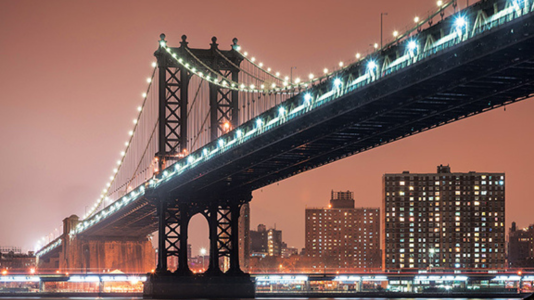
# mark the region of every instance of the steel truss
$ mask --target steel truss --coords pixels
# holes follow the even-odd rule
[[[188,225],[192,217],[197,214],[203,215],[208,222],[209,229],[210,249],[209,267],[206,273],[210,275],[219,275],[223,274],[219,264],[220,258],[229,258],[230,267],[224,274],[231,275],[245,274],[240,270],[239,257],[239,220],[241,207],[252,199],[251,192],[237,196],[213,198],[194,199],[187,196],[176,199],[168,197],[155,199],[158,203],[159,233],[158,265],[156,270],[157,274],[170,274],[167,263],[168,257],[178,257],[178,269],[172,274],[179,275],[191,275],[187,260]]]

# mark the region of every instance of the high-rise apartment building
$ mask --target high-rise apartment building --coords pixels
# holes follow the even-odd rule
[[[534,224],[526,228],[520,229],[516,229],[516,223],[512,221],[512,225],[509,231],[508,240],[508,266],[511,268],[534,268]]]
[[[383,204],[382,231],[383,235],[382,248],[384,249],[383,266],[385,270],[418,269],[450,270],[455,269],[505,269],[505,173],[474,172],[464,173],[451,173],[450,167],[439,165],[436,173],[422,174],[412,174],[407,171],[399,174],[383,174]]]
[[[306,229],[306,245],[305,252],[308,257],[314,258],[319,268],[338,269],[349,271],[367,271],[381,269],[380,232],[379,226],[380,208],[355,208],[355,203],[352,192],[332,192],[329,208],[316,208],[306,209],[305,217]]]
[[[271,228],[268,230],[264,224],[259,224],[257,230],[258,231],[250,230],[250,247],[252,256],[281,256],[282,250],[282,231]]]

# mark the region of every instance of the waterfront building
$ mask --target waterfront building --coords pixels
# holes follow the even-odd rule
[[[281,256],[282,252],[282,231],[274,228],[267,229],[264,224],[259,224],[257,231],[251,230],[250,233],[250,242],[251,256]]]
[[[517,229],[516,223],[512,221],[512,225],[509,231],[508,240],[508,264],[509,268],[534,268],[534,224],[522,229]]]
[[[249,260],[251,253],[250,245],[251,241],[250,236],[250,208],[249,203],[245,203],[241,208],[239,222],[239,259],[240,265],[242,270],[248,270],[249,266]]]
[[[30,251],[27,253],[22,253],[21,248],[11,247],[0,247],[0,270],[4,271],[6,270],[10,271],[14,271],[22,273],[30,273],[31,270],[35,271],[36,263],[36,257],[34,251]]]
[[[407,172],[383,175],[383,206],[382,229],[383,234],[382,247],[384,249],[383,266],[385,270],[392,271],[414,269],[420,270],[489,269],[495,270],[506,268],[505,259],[505,174],[485,172],[452,173],[450,167],[439,165],[436,173],[428,173],[416,174]]]
[[[379,225],[380,213],[380,208],[356,208],[352,191],[336,192],[332,191],[330,205],[326,208],[307,208],[305,214],[305,231],[306,235],[305,254],[316,262],[316,268],[346,271],[365,271],[377,270],[381,268],[380,233]]]

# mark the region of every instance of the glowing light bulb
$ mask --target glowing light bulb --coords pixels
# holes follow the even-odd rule
[[[137,124],[137,119],[134,119],[133,122],[135,124]]]
[[[119,160],[117,161],[117,165],[121,165],[122,162]]]
[[[139,112],[143,109],[142,108],[141,106],[138,106],[137,109]]]
[[[156,62],[152,62],[152,67],[155,67],[153,68],[157,67],[157,63]]]
[[[275,88],[276,86],[275,82],[274,84],[273,82],[271,85],[272,88]]]
[[[378,49],[378,43],[375,43],[374,46],[375,49]]]
[[[129,135],[132,136],[133,135],[133,131],[129,131]]]
[[[263,68],[263,63],[261,61],[259,64],[260,69],[262,66]]]
[[[253,63],[255,61],[255,57],[252,57],[251,60]]]
[[[261,119],[257,119],[256,122],[256,123],[259,128],[262,124],[262,120]]]
[[[265,87],[262,83],[261,88],[262,89],[266,88]]]
[[[276,72],[275,76],[278,77],[280,76],[280,72]]]
[[[112,171],[115,173],[119,172],[118,171],[118,169],[116,168]]]
[[[306,93],[304,97],[305,101],[307,102],[311,101],[311,97],[312,98],[310,94],[308,93]]]
[[[359,53],[358,54],[357,52],[356,57],[358,60],[361,56],[361,54]]]
[[[314,75],[313,74],[309,74],[308,78],[310,79],[310,80],[314,78]]]
[[[152,80],[150,79],[152,78],[148,78],[146,79],[147,83],[151,83]]]
[[[285,76],[284,80],[287,81],[289,80],[289,77],[287,76]]]
[[[368,66],[369,69],[372,70],[376,67],[376,63],[373,61],[369,61]]]
[[[300,83],[301,79],[300,81],[300,78],[296,78],[295,83],[298,83],[296,84]]]
[[[125,146],[128,147],[129,146],[129,142],[125,142]]]
[[[444,3],[440,0],[441,1],[437,1],[437,5],[440,6],[444,5],[442,4]]]
[[[394,37],[397,37],[398,35],[398,31],[394,31],[393,34]]]
[[[414,19],[414,22],[417,23],[421,20],[420,19],[417,15]]]
[[[280,107],[279,110],[279,114],[282,115],[286,112],[285,111],[284,107]]]
[[[121,153],[121,156],[124,156],[125,154],[125,152],[123,150]]]
[[[334,81],[334,85],[337,87],[339,87],[342,83],[342,81],[338,78],[337,77]]]
[[[271,72],[271,68],[267,68],[267,71],[270,72]]]
[[[255,87],[255,85],[251,84],[250,87],[252,89],[256,88]]]
[[[466,21],[464,17],[458,17],[455,22],[456,26],[459,27],[464,27],[466,25]]]
[[[240,89],[242,89],[246,88],[245,87],[244,83],[243,85],[242,83],[240,87],[242,88]]]
[[[413,51],[414,50],[417,48],[417,45],[415,41],[410,41],[408,44],[408,48]]]
[[[143,98],[146,98],[147,96],[146,92],[145,94],[144,92],[142,95]]]
[[[328,69],[326,68],[324,68],[323,73],[326,74],[328,73]]]
[[[341,60],[339,63],[339,67],[343,67],[344,64]]]

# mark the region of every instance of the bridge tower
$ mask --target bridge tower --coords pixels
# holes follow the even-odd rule
[[[155,274],[151,275],[145,284],[144,296],[154,298],[210,298],[215,297],[242,298],[254,296],[254,284],[249,275],[241,271],[239,263],[239,229],[238,223],[241,207],[252,199],[251,190],[229,195],[221,191],[198,191],[193,193],[181,191],[161,191],[152,196],[157,204],[158,226],[158,260]],[[239,66],[243,58],[234,50],[238,40],[234,38],[231,50],[218,50],[217,38],[213,37],[210,49],[189,49],[186,35],[182,36],[180,47],[171,49],[183,63],[168,53],[164,34],[162,33],[159,48],[155,53],[158,63],[159,99],[158,150],[156,154],[159,172],[175,160],[187,157],[188,137],[188,92],[191,75],[185,63],[209,76],[228,79],[234,82],[239,82]],[[238,91],[225,89],[207,80],[209,87],[209,99],[198,99],[197,101],[209,101],[210,138],[213,142],[221,135],[238,125]],[[210,255],[208,270],[204,274],[194,275],[189,268],[187,259],[188,225],[191,218],[197,214],[203,215],[209,223]],[[177,257],[178,269],[171,273],[166,266],[169,257]],[[220,257],[229,258],[230,266],[226,273],[221,270],[219,263]]]

